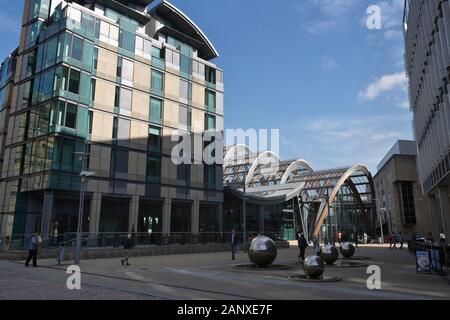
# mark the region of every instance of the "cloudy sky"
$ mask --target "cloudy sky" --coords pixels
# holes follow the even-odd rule
[[[280,129],[280,154],[283,159],[305,158],[316,169],[346,166],[358,163],[366,164],[374,173],[377,165],[397,139],[412,139],[411,116],[407,94],[407,80],[404,72],[402,28],[403,0],[282,0],[272,1],[250,0],[171,0],[174,4],[191,17],[203,30],[218,49],[220,57],[214,61],[225,70],[225,128]],[[21,0],[15,1],[0,0],[0,36],[2,40],[0,56],[5,57],[18,43],[22,5]],[[382,28],[378,30],[369,30],[366,25],[368,5],[378,5],[381,9]]]

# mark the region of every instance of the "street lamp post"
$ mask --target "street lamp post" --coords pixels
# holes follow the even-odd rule
[[[379,205],[380,207],[378,211],[379,211],[379,217],[380,229],[381,241],[382,245],[384,242],[384,238],[383,225],[381,212],[383,211],[385,212],[388,210],[385,208],[381,208],[380,200],[378,199],[374,199]]]
[[[86,157],[89,156],[89,153],[81,152],[74,152],[82,158],[82,170],[80,174],[81,179],[80,192],[80,197],[78,217],[77,236],[76,241],[75,264],[79,265],[80,261],[81,249],[81,245],[83,217],[84,207],[85,188],[85,184],[88,178],[89,177],[95,175],[95,172],[86,171]]]
[[[246,234],[246,175],[244,175],[243,195],[243,199],[242,197],[243,203],[243,245],[244,251],[246,248],[247,237]]]

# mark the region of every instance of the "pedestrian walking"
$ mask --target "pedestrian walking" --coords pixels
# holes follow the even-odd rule
[[[131,253],[131,251],[133,248],[132,235],[128,233],[127,237],[125,237],[122,244],[124,249],[124,256],[121,260],[122,265],[126,265],[128,266],[130,265],[128,260]]]
[[[355,231],[353,234],[352,232],[352,240],[355,244],[355,247],[358,248],[358,235]]]
[[[403,250],[403,236],[401,231],[399,231],[397,236],[398,242],[400,245],[400,249]]]
[[[313,253],[314,255],[318,255],[320,251],[319,239],[318,238],[315,234],[312,238],[313,248]]]
[[[300,252],[298,257],[302,259],[303,262],[305,259],[305,251],[308,246],[308,244],[305,237],[303,233],[301,233],[298,237],[298,244]]]
[[[397,243],[398,239],[396,234],[394,231],[392,234],[391,240],[392,238],[391,243],[392,241],[392,249],[398,250],[397,249]]]
[[[232,256],[232,260],[235,260],[235,254],[237,249],[238,239],[236,233],[237,232],[233,229],[231,234],[228,240],[229,243],[231,248]]]
[[[37,262],[37,258],[39,242],[40,238],[38,234],[36,233],[31,237],[30,241],[29,250],[29,254],[25,263],[25,266],[28,267],[31,260],[33,261],[33,267],[38,267]]]

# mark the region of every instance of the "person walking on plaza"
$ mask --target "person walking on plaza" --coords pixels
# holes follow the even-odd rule
[[[400,245],[399,249],[403,250],[403,236],[401,231],[399,231],[397,235],[397,237],[398,241],[397,241]]]
[[[230,245],[232,254],[232,260],[235,260],[235,255],[237,248],[238,241],[236,233],[237,232],[233,229],[228,241]]]
[[[298,257],[302,259],[303,262],[305,259],[305,251],[308,246],[308,244],[305,237],[303,233],[302,232],[298,238],[298,244],[300,252]]]
[[[132,249],[133,249],[132,236],[133,235],[129,234],[125,237],[122,244],[124,249],[124,258],[121,259],[122,266],[123,265],[125,265],[125,262],[128,267],[130,265],[128,260]]]
[[[318,255],[320,251],[319,239],[318,238],[315,234],[312,238],[313,248],[313,254]]]
[[[29,250],[29,254],[25,263],[25,266],[28,267],[31,260],[33,260],[33,267],[38,267],[37,262],[37,258],[39,241],[39,237],[37,233],[36,233],[31,237],[30,241]]]
[[[397,243],[398,239],[396,234],[394,231],[392,234],[391,241],[392,245],[392,249],[398,250],[397,249]]]
[[[353,232],[355,233],[352,233],[352,240],[355,244],[355,247],[358,248],[358,236],[357,232]]]

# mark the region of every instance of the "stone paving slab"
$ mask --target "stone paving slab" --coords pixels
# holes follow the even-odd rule
[[[392,250],[382,247],[359,247],[355,255],[372,257],[364,263],[380,265],[382,290],[367,290],[367,268],[341,268],[333,266],[326,268],[325,275],[340,277],[342,281],[334,283],[308,283],[289,280],[290,275],[303,274],[302,267],[297,259],[298,249],[294,248],[279,250],[275,263],[291,266],[290,270],[263,270],[259,272],[237,269],[235,265],[249,263],[247,255],[239,252],[236,260],[232,261],[230,252],[130,258],[131,266],[123,267],[119,259],[82,260],[80,265],[82,273],[82,293],[61,293],[61,298],[74,299],[93,296],[99,299],[113,299],[118,296],[127,299],[174,299],[181,300],[204,299],[240,300],[251,299],[281,300],[286,299],[302,300],[315,299],[351,299],[385,299],[389,300],[410,299],[450,299],[450,286],[446,277],[435,275],[420,275],[416,273],[414,256],[406,250]],[[64,292],[67,276],[65,270],[70,261],[61,266],[57,266],[54,260],[41,260],[39,268],[25,268],[22,263],[0,262],[0,270],[7,270],[10,274],[0,273],[0,298],[18,297],[42,299],[34,290],[27,291],[23,289],[23,283],[31,278],[34,289],[42,285],[42,291],[46,292],[52,288],[48,282]],[[4,282],[9,286],[6,291],[1,284],[6,279],[19,279],[19,281]]]

